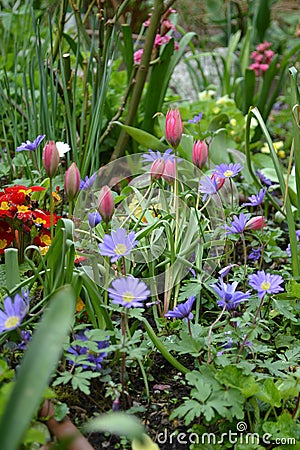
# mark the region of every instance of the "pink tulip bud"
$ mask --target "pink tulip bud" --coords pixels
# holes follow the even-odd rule
[[[111,190],[108,185],[106,185],[102,187],[98,200],[98,210],[103,220],[107,223],[111,220],[112,217],[114,212],[114,197]]]
[[[65,174],[64,183],[64,188],[67,196],[69,200],[73,200],[79,191],[80,187],[80,173],[75,163],[73,162],[66,172]]]
[[[194,143],[192,151],[192,158],[194,165],[200,169],[204,166],[208,158],[208,147],[205,141],[196,140]]]
[[[60,160],[59,153],[57,149],[56,145],[54,141],[48,141],[45,146],[43,152],[43,158],[42,156],[43,165],[47,174],[49,178],[53,178],[54,177],[58,167]]]
[[[262,228],[266,225],[267,222],[265,217],[263,216],[258,216],[252,218],[246,223],[245,230],[258,230]]]
[[[151,180],[157,180],[161,178],[164,172],[165,166],[165,161],[161,158],[159,158],[154,161],[151,167],[151,172],[150,170],[151,176]]]
[[[183,132],[183,125],[179,110],[176,108],[177,109],[173,109],[169,110],[166,116],[166,128],[165,130],[166,134],[166,138],[167,140],[173,148],[177,148],[181,140]]]
[[[174,183],[175,175],[175,161],[168,159],[165,163],[165,165],[164,172],[162,176],[165,181],[170,184],[172,184]]]

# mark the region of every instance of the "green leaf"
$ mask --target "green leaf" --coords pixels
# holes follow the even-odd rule
[[[59,359],[63,346],[68,335],[73,319],[76,300],[73,289],[69,286],[65,286],[54,293],[49,302],[49,306],[45,312],[43,317],[33,336],[18,372],[15,384],[0,421],[0,447],[6,450],[17,450],[24,434],[34,414],[38,408],[44,392],[55,369]]]
[[[289,413],[282,413],[278,418],[276,422],[267,421],[263,425],[263,429],[266,433],[270,433],[272,436],[272,440],[283,438],[294,438],[296,442],[294,444],[299,440],[300,436],[300,425],[294,421]],[[295,445],[294,445],[289,448],[295,448]],[[283,447],[288,449],[288,446]]]
[[[247,398],[254,395],[259,389],[259,385],[255,381],[254,377],[250,375],[244,375],[243,370],[232,365],[228,365],[216,374],[215,378],[221,383],[225,385],[233,387],[241,391],[243,395]]]
[[[267,378],[262,385],[261,384],[260,390],[256,395],[256,397],[262,401],[267,403],[274,407],[280,407],[281,403],[281,398],[280,393],[272,379],[268,378]]]
[[[139,421],[135,416],[130,415],[120,412],[114,412],[101,415],[90,421],[84,426],[84,429],[89,432],[108,432],[120,436],[127,436],[130,440],[137,439],[141,440],[144,432],[144,428]]]
[[[153,150],[158,150],[164,152],[169,147],[157,138],[149,133],[146,132],[137,128],[125,125],[117,121],[113,122],[119,125],[137,142],[141,145],[148,149],[149,148]]]

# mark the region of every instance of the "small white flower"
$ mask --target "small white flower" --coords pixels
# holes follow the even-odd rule
[[[60,157],[63,157],[65,154],[66,153],[71,150],[71,146],[70,148],[69,144],[62,142],[56,142],[56,146]]]

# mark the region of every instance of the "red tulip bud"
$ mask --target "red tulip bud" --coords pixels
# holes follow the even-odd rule
[[[58,167],[60,160],[59,153],[57,149],[56,145],[54,141],[48,141],[45,146],[43,152],[43,158],[42,156],[43,165],[47,174],[49,178],[53,178],[54,177]]]
[[[223,186],[225,182],[225,178],[222,178],[218,176],[213,173],[211,176],[211,179],[215,181],[217,189],[218,190],[220,190]]]
[[[151,172],[150,170],[151,176],[151,180],[157,180],[161,178],[164,172],[165,166],[165,161],[161,158],[159,158],[154,161],[151,167]]]
[[[258,216],[252,218],[246,223],[245,230],[257,230],[263,228],[266,224],[267,222],[265,217],[263,216]]]
[[[194,143],[192,151],[192,158],[194,165],[200,169],[204,166],[208,158],[208,147],[205,141],[196,140]]]
[[[98,200],[98,210],[103,220],[107,223],[110,221],[114,212],[114,199],[113,195],[109,186],[106,185],[101,189],[100,194]]]
[[[169,110],[166,116],[166,138],[167,140],[173,148],[177,148],[181,140],[183,132],[183,125],[180,113],[178,109],[173,109]]]
[[[73,162],[66,172],[65,174],[64,183],[64,188],[67,196],[69,200],[73,200],[79,191],[80,187],[80,173],[75,163]]]

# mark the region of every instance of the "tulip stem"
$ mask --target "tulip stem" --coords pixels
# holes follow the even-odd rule
[[[53,182],[52,177],[49,177],[49,181],[50,197],[50,207],[49,205],[50,213],[50,230],[51,240],[53,239],[54,231],[54,222],[53,218],[54,208],[54,202],[52,193],[53,189]]]

